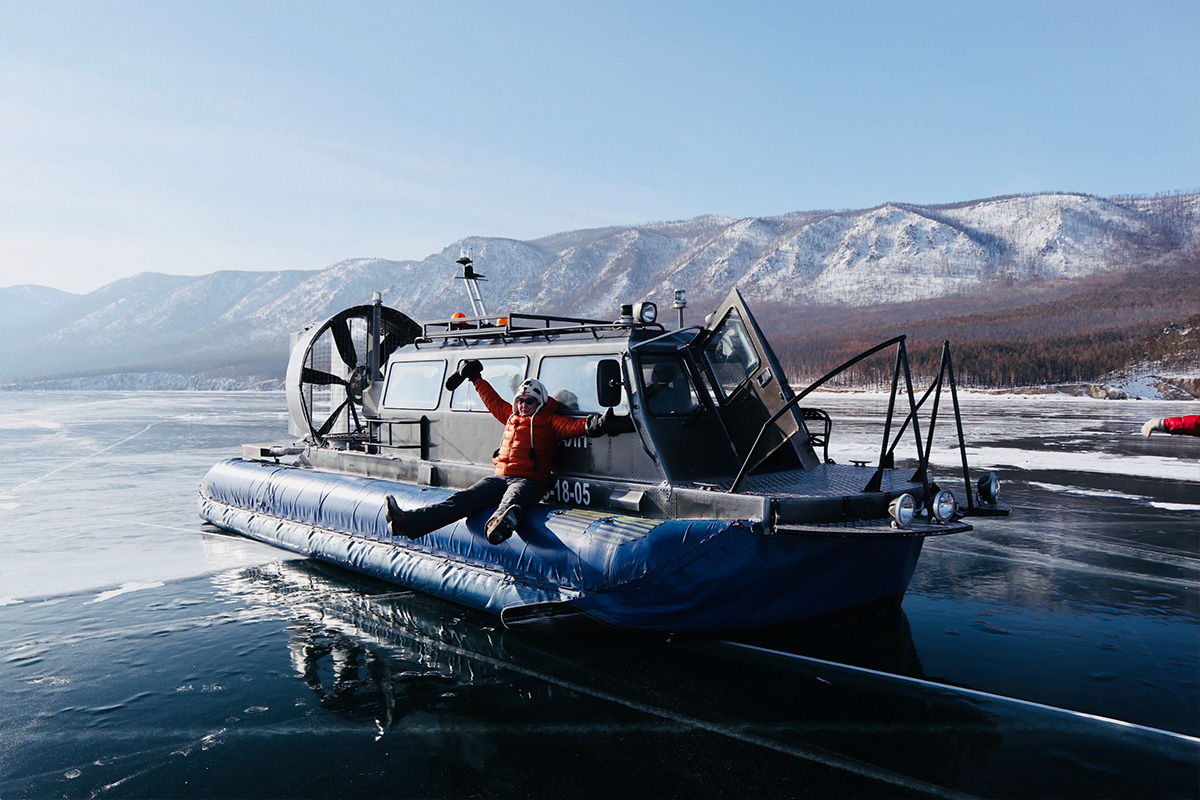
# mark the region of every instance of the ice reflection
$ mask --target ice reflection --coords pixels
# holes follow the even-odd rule
[[[293,671],[325,712],[373,726],[377,737],[428,735],[435,731],[454,747],[491,761],[485,742],[496,736],[524,738],[539,726],[592,725],[617,709],[650,719],[680,734],[691,730],[693,755],[735,746],[793,760],[792,774],[829,770],[877,793],[968,794],[1140,797],[1145,791],[1139,778],[1112,772],[1117,759],[1137,759],[1153,771],[1161,796],[1187,796],[1194,784],[1198,740],[978,692],[964,692],[926,679],[904,614],[850,623],[835,631],[803,632],[742,642],[686,642],[667,645],[622,641],[566,641],[496,630],[483,619],[431,598],[402,592],[307,562],[288,562],[225,575],[225,589],[247,602],[282,612],[290,619],[287,649]],[[547,777],[572,768],[516,751],[507,754],[503,769],[510,774],[532,769]],[[625,765],[634,771],[658,768],[650,761]],[[654,738],[643,725],[629,736]]]
[[[321,707],[344,717],[371,719],[381,736],[394,727],[396,722],[417,713],[430,711],[454,696],[459,689],[483,683],[499,684],[502,680],[497,667],[479,659],[479,655],[495,649],[497,632],[487,626],[491,618],[473,614],[468,625],[461,618],[462,609],[442,605],[430,611],[431,599],[370,581],[365,581],[314,563],[300,561],[273,563],[219,576],[224,589],[265,609],[285,609],[291,620],[288,633],[289,660],[295,675],[309,687]],[[464,655],[464,647],[476,658]]]
[[[294,671],[313,692],[322,708],[347,717],[369,717],[375,721],[378,738],[390,731],[398,720],[411,713],[435,708],[456,683],[456,679],[433,666],[384,656],[374,648],[344,634],[312,623],[296,622],[288,646]]]

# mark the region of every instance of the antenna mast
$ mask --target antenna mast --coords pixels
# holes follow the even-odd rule
[[[483,318],[487,315],[478,284],[479,280],[485,280],[485,276],[474,271],[472,258],[468,252],[460,251],[460,256],[455,263],[462,265],[463,273],[459,278],[465,281],[466,289],[474,317]]]

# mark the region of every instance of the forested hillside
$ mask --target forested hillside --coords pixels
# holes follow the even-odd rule
[[[904,333],[915,370],[928,377],[936,370],[943,340],[950,339],[959,385],[983,387],[1033,386],[1056,383],[1100,381],[1131,365],[1143,364],[1165,371],[1200,373],[1200,254],[1194,249],[1162,257],[1135,267],[1070,281],[1049,281],[1002,288],[987,297],[955,298],[870,308],[818,307],[764,309],[759,315],[789,373],[803,386],[869,346]],[[846,382],[857,385],[876,384],[890,375],[890,364],[878,358],[847,371]]]

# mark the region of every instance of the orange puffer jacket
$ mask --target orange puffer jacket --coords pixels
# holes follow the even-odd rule
[[[534,478],[545,484],[549,483],[557,441],[562,439],[587,435],[587,419],[567,417],[557,412],[559,403],[551,397],[533,416],[522,417],[513,412],[512,405],[500,397],[486,380],[480,377],[473,381],[473,386],[488,409],[505,427],[501,444],[493,460],[496,475]]]

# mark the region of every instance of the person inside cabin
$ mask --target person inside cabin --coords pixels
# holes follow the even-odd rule
[[[577,412],[579,408],[578,397],[571,391],[564,389],[555,392],[553,396],[558,402],[561,409],[570,412]]]
[[[692,413],[698,409],[699,403],[690,382],[685,375],[681,363],[675,360],[663,361],[647,361],[643,362],[646,406],[649,413],[656,416],[672,416]]]
[[[416,539],[434,530],[496,505],[496,511],[484,526],[490,544],[501,544],[513,534],[524,510],[536,504],[545,495],[549,483],[555,449],[559,440],[582,436],[596,437],[634,431],[629,417],[616,417],[610,407],[604,415],[590,414],[586,418],[564,416],[562,405],[548,394],[545,386],[538,379],[527,379],[520,385],[512,403],[505,402],[482,376],[482,363],[469,359],[447,381],[447,388],[452,390],[468,379],[489,411],[505,426],[501,443],[493,459],[495,473],[435,504],[411,510],[402,510],[395,497],[389,494],[386,499],[386,513],[391,535]]]
[[[1174,435],[1183,435],[1200,436],[1200,415],[1190,415],[1177,417],[1150,419],[1144,423],[1141,430],[1143,436],[1149,438],[1153,432],[1163,432]]]

